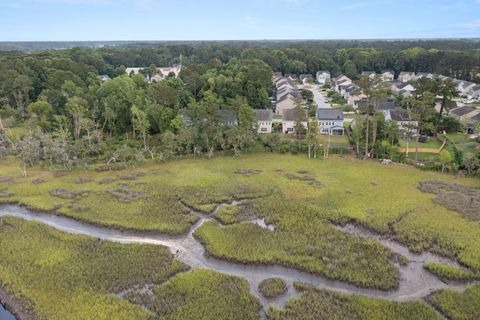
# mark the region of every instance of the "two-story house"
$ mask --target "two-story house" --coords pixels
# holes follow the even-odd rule
[[[339,109],[321,108],[317,110],[317,119],[319,126],[321,134],[332,135],[344,135],[345,131],[344,126],[344,118],[342,110]]]

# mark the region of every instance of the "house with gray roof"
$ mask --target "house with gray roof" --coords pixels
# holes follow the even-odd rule
[[[282,116],[282,132],[286,134],[291,134],[295,133],[296,117],[296,110],[292,109],[288,110],[285,110]],[[308,124],[305,120],[305,122],[302,122],[303,128],[307,129]],[[305,118],[307,118],[306,113],[305,114]],[[304,112],[303,109],[302,112]]]
[[[272,110],[267,109],[269,110],[256,110],[256,117],[257,129],[258,133],[263,134],[272,133],[272,131],[273,121],[272,123],[273,114]]]
[[[316,75],[316,79],[319,84],[324,85],[329,82],[330,82],[331,76],[330,72],[328,71],[318,71]]]
[[[234,111],[228,110],[219,110],[218,112],[220,119],[222,125],[230,126],[235,125],[237,125],[237,115]]]
[[[344,118],[342,110],[338,109],[322,108],[317,109],[317,119],[321,134],[330,135],[344,135],[345,131],[344,126]]]
[[[360,74],[363,76],[366,76],[372,79],[375,78],[376,74],[374,71],[364,71]]]
[[[415,134],[417,133],[418,121],[413,120],[409,113],[406,110],[402,109],[393,109],[389,110],[385,110],[385,120],[388,121],[395,121],[397,124],[400,131],[406,131]]]

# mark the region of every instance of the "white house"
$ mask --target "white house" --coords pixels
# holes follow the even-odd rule
[[[344,127],[344,118],[342,110],[338,109],[322,108],[317,109],[317,118],[321,134],[334,135],[344,135],[345,130]]]
[[[469,96],[473,99],[480,99],[480,85],[475,85],[469,89]]]
[[[256,110],[256,120],[258,129],[258,133],[262,134],[271,133],[272,133],[272,120],[273,114],[272,110]]]
[[[295,132],[295,128],[296,120],[295,110],[291,109],[292,110],[285,110],[283,114],[282,121],[282,129],[283,133],[290,134],[296,133]],[[305,120],[305,122],[302,122],[303,128],[307,129],[308,124]]]
[[[398,124],[399,130],[404,131],[408,131],[415,134],[417,133],[417,130],[418,122],[411,119],[411,117],[405,110],[401,109],[395,109],[391,110],[385,110],[384,112],[385,116],[385,120],[387,121],[391,120],[396,122]]]
[[[395,73],[393,71],[389,70],[386,70],[382,72],[381,76],[384,81],[393,81],[395,77]]]
[[[361,75],[364,76],[366,76],[370,78],[371,79],[375,78],[376,77],[376,73],[373,71],[363,71]]]
[[[333,86],[335,90],[335,91],[339,92],[340,90],[340,86],[345,85],[345,86],[353,84],[353,82],[351,79],[344,75],[341,75],[333,79]]]
[[[150,82],[155,81],[159,82],[163,80],[169,76],[169,75],[173,75],[174,77],[178,77],[181,71],[181,66],[175,66],[173,67],[165,67],[157,68],[157,73],[153,74],[150,78],[146,75],[146,80]],[[127,75],[134,75],[138,74],[143,70],[147,68],[142,67],[130,67],[125,70]]]
[[[415,76],[416,76],[414,72],[400,72],[399,77],[398,75],[398,80],[402,82],[408,82],[414,80],[415,80]]]
[[[112,79],[107,75],[99,75],[98,78],[101,84],[102,84]]]
[[[316,75],[316,79],[319,84],[324,85],[329,82],[330,82],[331,76],[330,72],[326,71],[318,71]]]

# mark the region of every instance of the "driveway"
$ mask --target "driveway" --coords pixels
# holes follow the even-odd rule
[[[331,108],[331,104],[325,102],[326,98],[324,97],[320,91],[321,87],[318,85],[314,85],[310,84],[306,86],[302,85],[297,86],[299,89],[303,89],[311,91],[313,93],[315,102],[318,106],[318,108]]]

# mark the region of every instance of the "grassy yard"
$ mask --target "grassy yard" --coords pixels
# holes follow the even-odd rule
[[[467,153],[473,153],[480,152],[480,144],[478,143],[474,140],[469,138],[469,135],[468,135],[461,133],[454,133],[450,134],[447,134],[448,139],[452,142],[448,146],[448,147],[452,147],[452,145],[459,149],[460,150]]]

